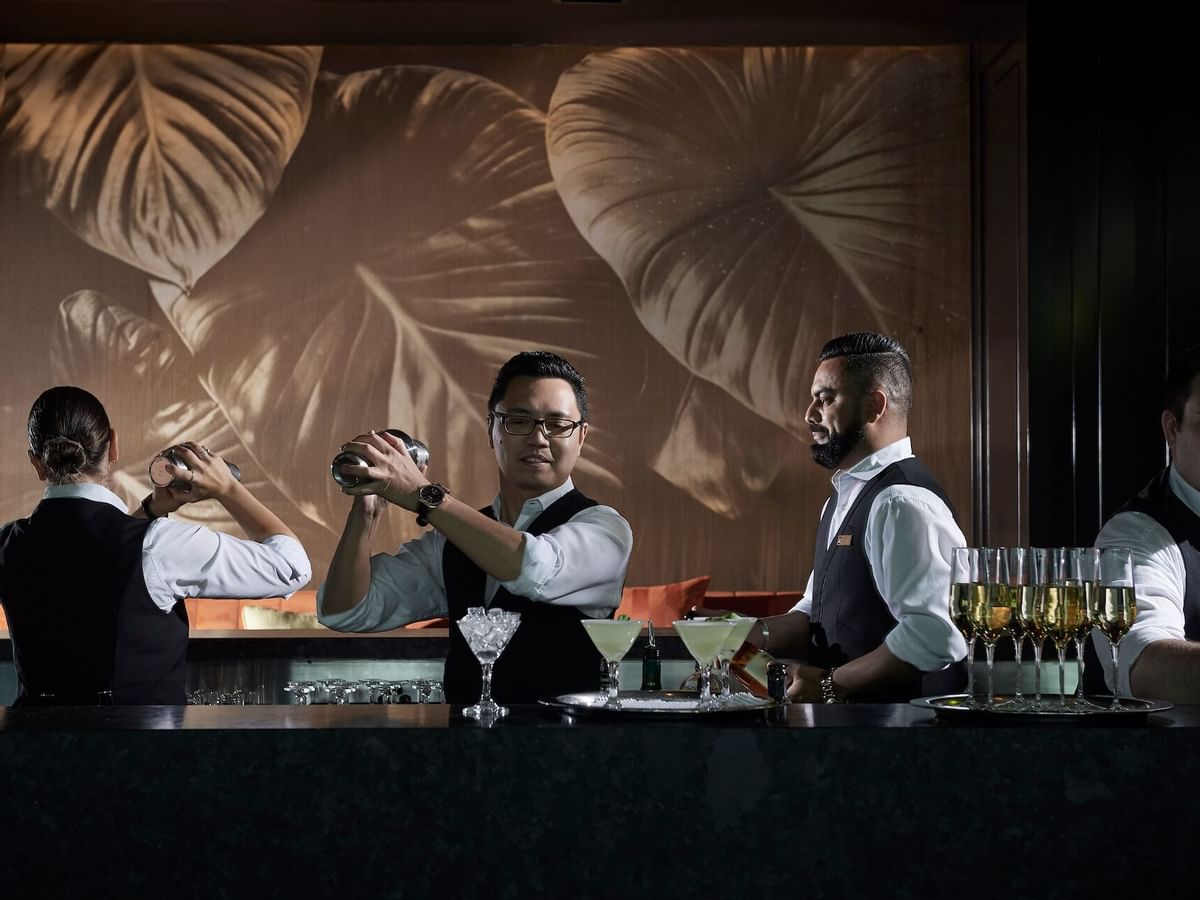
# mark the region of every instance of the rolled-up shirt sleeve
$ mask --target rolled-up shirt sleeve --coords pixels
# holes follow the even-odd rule
[[[1139,512],[1123,512],[1112,517],[1097,536],[1095,546],[1102,548],[1126,548],[1132,551],[1137,612],[1134,622],[1119,646],[1118,691],[1126,696],[1132,696],[1129,674],[1140,655],[1149,644],[1159,640],[1185,640],[1184,621],[1184,599],[1186,576],[1183,558],[1171,534],[1153,517]],[[1107,639],[1096,629],[1093,639],[1109,688],[1113,687],[1111,653]]]
[[[169,519],[158,519],[151,523],[143,540],[142,571],[150,597],[161,610],[170,611],[178,600],[192,597],[207,598],[255,598],[289,596],[312,580],[311,566],[303,547],[294,538],[284,535],[272,535],[259,542],[214,531],[204,527]]]
[[[877,496],[870,512],[864,537],[864,548],[870,562],[876,586],[898,624],[885,638],[885,644],[896,657],[924,672],[940,670],[966,655],[966,643],[949,616],[950,560],[952,548],[967,544],[946,503],[930,491],[911,485],[897,485],[885,489]]]
[[[580,511],[569,521],[541,535],[525,534],[521,571],[517,578],[500,584],[512,594],[551,604],[603,610],[614,609],[619,605],[624,578],[632,550],[632,531],[627,521],[611,507],[599,505]]]
[[[378,554],[370,557],[371,575],[368,593],[353,607],[340,613],[327,613],[324,609],[325,583],[318,588],[317,603],[318,620],[331,629],[349,632],[370,632],[402,627],[414,621],[447,616],[448,610],[442,565],[445,537],[438,532],[431,531],[403,545],[393,554]]]

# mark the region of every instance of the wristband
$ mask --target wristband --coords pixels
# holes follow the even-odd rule
[[[146,496],[141,503],[141,507],[145,515],[148,520],[154,520],[157,518],[166,518],[168,514],[164,513],[157,517],[152,511],[150,505],[153,495],[153,494]]]

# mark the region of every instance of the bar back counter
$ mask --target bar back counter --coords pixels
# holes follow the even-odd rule
[[[1188,896],[1196,818],[1200,805],[1200,708],[1177,708],[1124,727],[950,725],[911,705],[791,705],[784,716],[700,720],[572,719],[538,706],[521,707],[490,729],[464,719],[456,706],[344,705],[0,709],[0,761],[4,774],[0,871],[7,896],[248,896],[745,897],[766,889],[806,897],[1028,897]]]

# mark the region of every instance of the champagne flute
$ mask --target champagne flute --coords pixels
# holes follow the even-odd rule
[[[1077,569],[1079,579],[1083,586],[1083,595],[1080,613],[1073,635],[1077,657],[1078,682],[1075,697],[1075,709],[1083,710],[1094,707],[1086,698],[1084,682],[1085,666],[1085,645],[1090,636],[1095,623],[1095,611],[1097,607],[1099,591],[1099,559],[1100,551],[1095,547],[1073,549],[1073,569]]]
[[[1008,635],[1013,639],[1016,674],[1014,695],[1011,702],[1008,706],[1011,710],[1024,709],[1026,704],[1022,690],[1022,667],[1023,647],[1026,634],[1026,624],[1021,612],[1024,604],[1032,601],[1033,589],[1031,574],[1032,559],[1030,549],[1023,547],[1007,549],[1007,571],[1008,597],[1011,609],[1008,627]]]
[[[1046,709],[1041,692],[1041,672],[1042,652],[1048,633],[1045,617],[1045,606],[1043,602],[1042,559],[1049,551],[1043,548],[1031,548],[1033,589],[1021,593],[1020,622],[1031,641],[1034,653],[1035,671],[1035,697],[1032,709],[1037,710]]]
[[[606,697],[603,706],[610,709],[620,709],[620,703],[618,698],[619,690],[620,663],[640,633],[644,624],[641,620],[623,619],[612,620],[606,619],[587,619],[581,623],[608,666],[608,675],[606,687]]]
[[[972,588],[973,584],[979,583],[980,569],[979,561],[980,552],[977,548],[956,547],[951,550],[951,565],[950,614],[952,622],[960,631],[966,641],[968,650],[966,659],[968,680],[966,689],[968,706],[974,706],[974,673],[973,669],[974,649],[976,634],[970,615]]]
[[[994,657],[996,641],[1005,633],[1011,618],[1011,606],[1008,596],[1008,580],[1007,555],[1004,549],[983,548],[979,551],[980,579],[970,585],[969,617],[976,638],[982,640],[985,646],[987,675],[987,694],[986,709],[996,708],[994,685]]]
[[[1108,640],[1113,664],[1113,685],[1111,710],[1126,709],[1119,701],[1118,677],[1119,669],[1119,644],[1134,622],[1136,615],[1136,599],[1132,551],[1125,548],[1101,548],[1099,555],[1099,594],[1095,609],[1095,624]]]
[[[700,690],[700,709],[710,710],[716,707],[711,691],[712,664],[721,647],[728,639],[733,629],[733,622],[729,620],[708,619],[706,620],[678,620],[672,623],[676,631],[693,657],[701,667]]]
[[[1065,711],[1067,707],[1065,691],[1065,672],[1066,650],[1073,637],[1080,606],[1084,601],[1082,585],[1078,577],[1078,570],[1072,571],[1070,550],[1063,548],[1051,548],[1044,551],[1039,562],[1039,585],[1040,595],[1038,604],[1042,609],[1048,635],[1053,641],[1057,650],[1059,665],[1059,709]]]

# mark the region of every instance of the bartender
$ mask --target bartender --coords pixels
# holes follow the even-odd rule
[[[832,703],[849,701],[894,702],[959,689],[964,679],[965,642],[949,618],[950,550],[967,544],[942,487],[914,454],[907,428],[913,397],[911,360],[902,346],[892,338],[870,332],[838,336],[824,346],[813,380],[806,420],[813,438],[810,455],[820,466],[833,471],[832,488],[817,529],[814,564],[802,599],[789,613],[764,620],[750,640],[776,653],[804,660],[790,669],[789,697],[798,700]]]
[[[166,471],[182,486],[155,488],[132,514],[113,490],[113,468],[119,457],[119,439],[100,400],[80,387],[58,386],[39,395],[28,418],[29,460],[39,479],[47,484],[41,501],[29,516],[0,527],[0,599],[7,617],[18,677],[17,705],[185,704],[185,662],[189,628],[184,597],[258,598],[289,595],[311,580],[310,562],[294,534],[241,484],[218,456],[199,444],[187,443],[175,448],[186,469],[169,464]],[[244,539],[169,518],[182,505],[211,499],[221,504],[247,535]]]
[[[345,631],[367,632],[399,627],[411,621],[444,616],[459,620],[470,607],[492,607],[521,613],[520,624],[494,668],[493,695],[500,702],[534,702],[541,696],[599,689],[597,653],[580,622],[589,618],[611,618],[619,602],[632,547],[631,527],[616,510],[587,497],[575,487],[571,477],[589,430],[587,396],[582,375],[566,359],[544,350],[519,353],[501,367],[488,400],[485,432],[498,469],[499,491],[493,502],[479,510],[455,496],[450,487],[429,481],[392,434],[362,435],[341,448],[366,460],[366,465],[344,467],[344,474],[363,476],[363,483],[342,488],[355,498],[326,580],[318,592],[318,617],[326,626]],[[444,677],[447,702],[469,703],[480,697],[480,667],[459,630],[452,627]],[[385,500],[417,516],[434,529],[390,553],[370,555],[372,536],[386,507]]]

